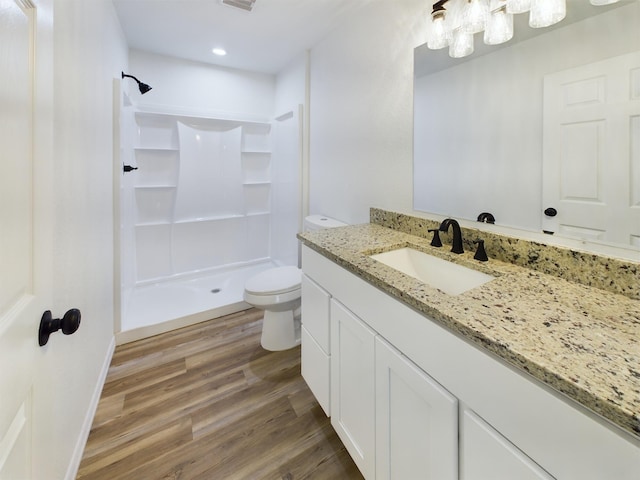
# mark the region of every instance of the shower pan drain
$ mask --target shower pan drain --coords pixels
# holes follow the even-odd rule
[[[222,290],[219,288],[215,288],[211,290],[211,293],[215,294],[220,292]]]

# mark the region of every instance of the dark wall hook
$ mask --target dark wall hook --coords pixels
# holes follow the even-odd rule
[[[51,334],[61,329],[63,334],[69,335],[77,331],[80,325],[81,318],[81,314],[80,310],[73,308],[66,312],[62,319],[53,319],[50,310],[45,311],[42,316],[39,328],[38,340],[40,346],[46,345]]]

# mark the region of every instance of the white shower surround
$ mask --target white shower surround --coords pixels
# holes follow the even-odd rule
[[[130,127],[135,133],[130,159],[124,151],[125,163],[130,162],[139,169],[126,175],[123,184],[123,206],[134,211],[134,216],[123,211],[123,245],[133,247],[135,254],[123,254],[123,259],[134,262],[135,268],[123,266],[123,303],[120,342],[129,341],[195,322],[249,308],[242,300],[244,283],[249,276],[275,265],[296,265],[297,245],[295,234],[299,229],[300,208],[290,207],[299,204],[299,160],[293,147],[297,139],[297,115],[284,116],[285,122],[264,122],[222,119],[159,113],[134,112]],[[277,139],[279,153],[271,151],[272,128],[279,132],[272,135]],[[278,169],[273,165],[277,153]],[[128,189],[133,193],[127,198]]]

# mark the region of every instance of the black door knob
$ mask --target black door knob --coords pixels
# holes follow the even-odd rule
[[[547,216],[551,217],[555,217],[557,214],[558,213],[556,209],[552,207],[551,207],[544,209],[544,214]]]
[[[69,335],[77,331],[80,325],[81,318],[81,314],[80,310],[73,308],[66,312],[62,319],[53,319],[52,316],[51,311],[48,310],[43,313],[40,324],[38,338],[40,346],[44,346],[48,341],[50,334],[62,329],[62,334]]]

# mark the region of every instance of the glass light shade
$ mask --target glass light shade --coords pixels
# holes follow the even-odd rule
[[[613,4],[618,2],[620,0],[590,0],[590,3],[595,6],[600,6]]]
[[[465,32],[460,28],[456,28],[453,32],[449,48],[449,56],[453,58],[461,58],[470,55],[474,52],[474,43],[473,34]]]
[[[462,25],[461,26],[464,31],[471,34],[480,32],[484,30],[489,12],[489,4],[488,0],[465,0],[466,4],[463,11]]]
[[[427,45],[429,49],[440,49],[449,45],[449,37],[445,22],[445,12],[436,12],[432,17],[432,27],[427,40]]]
[[[492,11],[488,19],[484,34],[484,43],[488,45],[496,45],[506,42],[512,38],[514,33],[513,15],[507,12],[504,6],[494,11]]]
[[[532,0],[507,0],[507,13],[515,14],[524,13],[530,10]]]
[[[551,26],[565,18],[566,14],[566,0],[531,0],[531,7],[529,21],[529,25],[533,28],[539,28]]]

